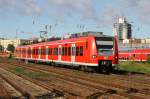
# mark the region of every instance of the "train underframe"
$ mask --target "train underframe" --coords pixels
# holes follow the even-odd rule
[[[31,60],[21,59],[16,59],[20,62],[22,62],[29,63],[27,62],[38,63],[47,64],[53,66],[65,67],[78,69],[82,71],[92,72],[107,73],[107,74],[113,72],[114,69],[112,65],[112,61],[110,60],[99,60],[98,62],[98,66],[90,66],[86,65],[88,66],[84,65],[76,65],[72,64],[72,66],[60,63],[54,62],[48,62],[35,60]]]
[[[114,69],[112,65],[112,61],[110,60],[100,60],[98,61],[99,67],[98,65],[98,70],[103,73],[108,73],[113,72],[113,68]]]

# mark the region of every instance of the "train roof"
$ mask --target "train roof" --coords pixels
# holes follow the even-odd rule
[[[91,38],[94,36],[89,36],[91,37],[87,36],[89,37],[85,37],[75,38],[65,39],[53,41],[43,42],[38,43],[34,44],[26,45],[18,46],[18,48],[21,47],[27,47],[36,46],[40,46],[54,43],[58,43],[67,42],[71,42],[75,40],[81,40]]]
[[[17,48],[24,47],[38,46],[45,45],[45,44],[58,43],[67,42],[71,42],[75,40],[83,40],[92,38],[97,37],[105,37],[103,38],[107,37],[114,38],[112,36],[104,35],[91,35],[90,33],[90,35],[78,37],[76,38],[71,38],[59,40],[54,41],[42,42],[34,44],[26,45],[22,45],[17,47]]]

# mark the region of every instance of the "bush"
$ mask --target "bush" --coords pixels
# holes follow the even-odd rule
[[[14,45],[10,44],[8,44],[7,49],[8,51],[13,52],[14,52],[15,48]]]

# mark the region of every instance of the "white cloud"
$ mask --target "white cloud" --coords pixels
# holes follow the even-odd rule
[[[80,18],[83,19],[91,19],[95,18],[95,11],[93,5],[92,7],[92,3],[91,0],[49,0],[49,3],[52,8],[53,6],[53,10],[55,10],[55,12],[50,14],[61,16],[60,17],[68,16],[73,17],[74,15],[82,17]]]
[[[111,5],[106,5],[102,12],[100,12],[99,17],[99,25],[101,25],[105,27],[110,26],[112,27],[113,23],[116,22],[117,17],[122,15],[120,11],[118,10],[117,12],[116,8]]]
[[[41,10],[39,6],[38,5],[36,0],[0,0],[0,7],[1,7],[0,11],[5,14],[6,12],[6,14],[10,12],[12,12],[24,15],[25,15],[40,14]]]
[[[116,22],[117,17],[120,16],[124,16],[128,19],[131,16],[138,22],[142,24],[150,24],[150,0],[115,0],[115,2],[107,3],[105,4],[103,10],[101,11],[100,9],[99,14],[100,12],[99,16],[100,24],[104,25],[105,26],[112,26],[112,22],[113,24],[115,20]],[[130,21],[132,20],[127,20]]]
[[[128,6],[128,9],[132,11],[137,17],[138,15],[138,19],[143,23],[150,24],[150,0],[127,0],[126,2]]]

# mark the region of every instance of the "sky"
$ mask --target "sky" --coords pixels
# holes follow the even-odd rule
[[[112,26],[113,28],[113,23],[117,22],[117,18],[121,16],[124,16],[127,20],[128,22],[132,24],[133,36],[135,38],[150,38],[150,0],[0,0],[0,37],[11,38],[16,38],[16,36],[19,38],[32,38],[39,37],[40,33],[40,31],[44,31],[45,29],[45,25],[47,25],[47,29],[49,37],[50,36],[57,36],[61,37],[67,34],[69,34],[86,31],[95,31],[104,32],[104,34],[109,35],[113,35]]]

